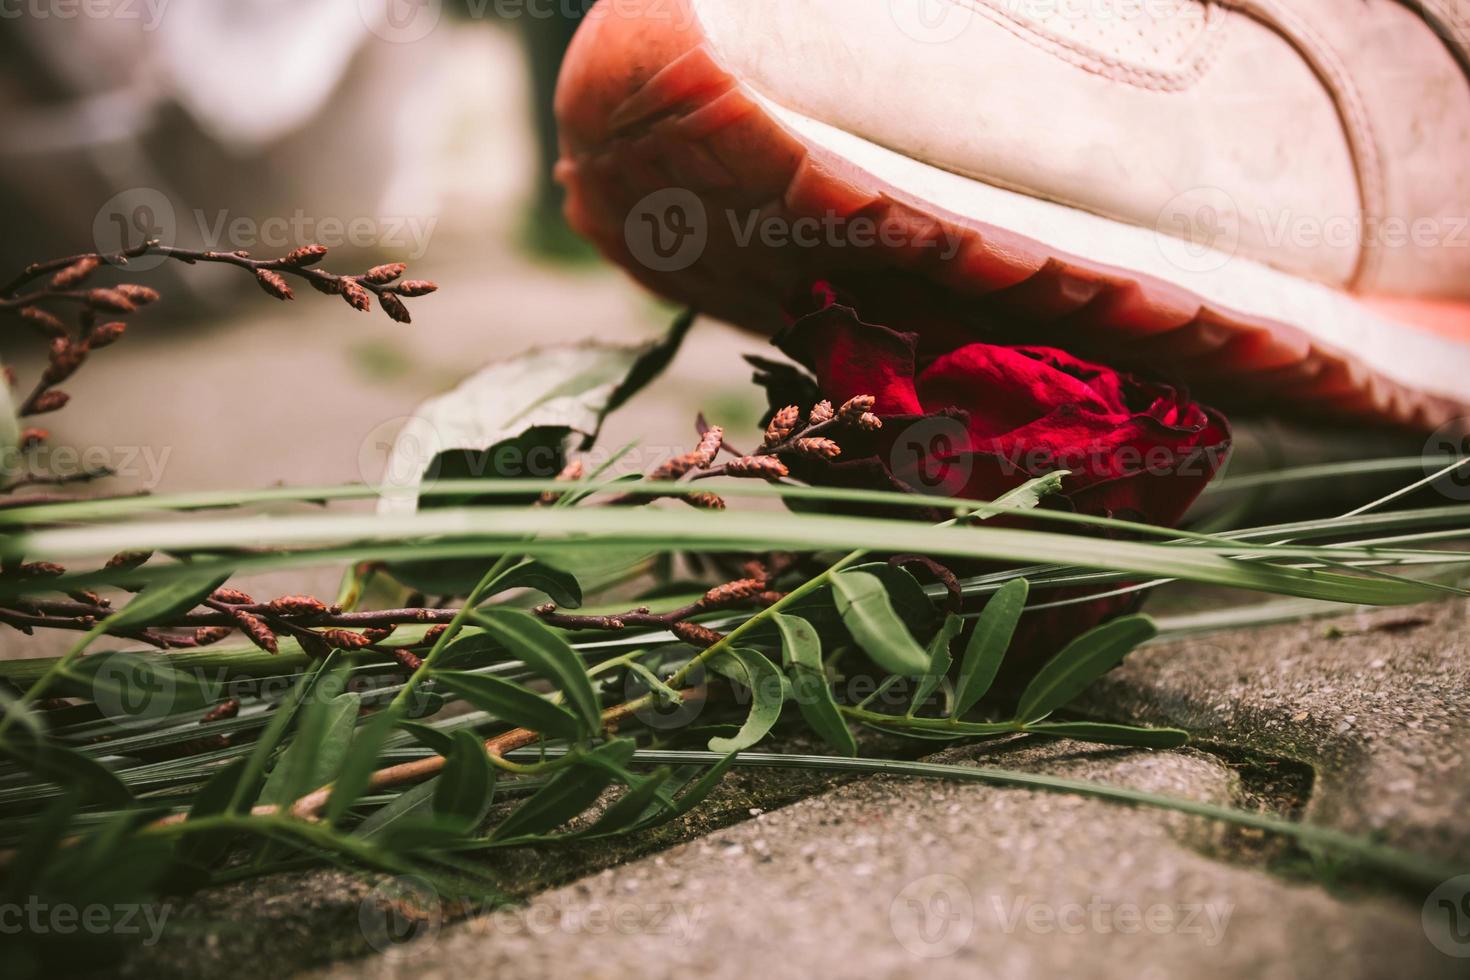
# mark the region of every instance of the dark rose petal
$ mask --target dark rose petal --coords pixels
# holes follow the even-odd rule
[[[782,351],[814,372],[825,396],[837,404],[858,395],[874,395],[878,400],[875,410],[880,414],[917,414],[922,412],[915,386],[915,347],[913,335],[901,334],[886,327],[863,322],[850,307],[835,305],[801,318],[773,340]]]

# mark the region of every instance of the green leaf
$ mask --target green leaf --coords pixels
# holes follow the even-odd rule
[[[444,671],[435,671],[434,681],[499,720],[537,732],[547,737],[574,741],[588,734],[582,720],[571,712],[520,685],[494,676]]]
[[[993,595],[977,620],[965,652],[957,687],[957,695],[953,715],[958,718],[966,714],[990,689],[998,672],[1028,598],[1030,584],[1024,579],[1017,579],[1007,583]]]
[[[600,705],[581,660],[564,638],[534,617],[518,610],[496,608],[475,612],[474,617],[480,624],[507,644],[514,656],[523,661],[534,672],[551,683],[564,694],[568,705],[580,717],[588,735],[600,731],[602,726]]]
[[[38,715],[27,706],[22,699],[8,691],[4,686],[0,686],[0,718],[12,718],[36,739],[45,738],[45,729]],[[3,385],[3,377],[0,377],[0,385]]]
[[[1068,471],[1057,471],[1033,479],[1009,491],[992,501],[994,505],[1023,509],[1035,509],[1045,497],[1060,491],[1064,478],[1068,475]],[[983,520],[995,515],[994,511],[981,511],[976,515],[978,519]]]
[[[230,578],[229,574],[185,577],[167,584],[149,586],[106,620],[106,626],[111,631],[141,628],[191,611]]]
[[[115,772],[89,756],[23,727],[10,731],[0,750],[0,755],[13,761],[22,768],[41,778],[54,783],[64,790],[74,787],[81,791],[84,798],[109,807],[122,807],[133,803],[132,793]]]
[[[331,782],[346,758],[353,736],[360,707],[360,697],[355,693],[345,693],[327,700],[317,700],[308,706],[295,735],[268,778],[260,797],[260,803],[288,806],[304,795]]]
[[[187,817],[187,821],[195,821],[214,816],[244,812],[249,803],[243,802],[254,798],[255,787],[241,788],[242,779],[251,778],[249,757],[240,757],[213,774],[195,797]],[[233,835],[227,831],[214,830],[190,835],[179,841],[177,853],[180,860],[186,864],[205,866],[217,861],[223,854]]]
[[[626,793],[607,808],[603,815],[590,827],[574,836],[579,837],[599,837],[616,835],[631,829],[642,821],[645,814],[658,797],[661,790],[672,774],[670,769],[662,767],[654,772],[630,785]]]
[[[858,643],[879,666],[890,673],[912,677],[921,676],[928,667],[929,657],[913,638],[895,612],[883,584],[877,577],[865,572],[842,572],[833,577],[833,597],[843,622]]]
[[[884,562],[877,562],[853,566],[845,570],[843,575],[857,572],[869,574],[880,580],[898,618],[909,627],[909,631],[915,635],[925,635],[939,619],[935,605],[913,574],[906,568]]]
[[[453,746],[451,734],[430,725],[409,721],[400,721],[397,727],[408,734],[420,745],[439,755],[447,757]]]
[[[561,468],[556,452],[520,452],[515,460],[485,459],[485,451],[508,444],[533,428],[554,437],[533,450],[563,449],[574,436],[586,447],[595,439],[607,414],[628,399],[666,366],[688,331],[691,319],[681,318],[664,338],[647,345],[628,347],[592,343],[536,349],[486,366],[451,392],[420,405],[392,445],[380,513],[407,513],[417,508],[419,484],[441,456],[467,453],[481,470],[494,466],[489,475],[552,478]]]
[[[433,799],[433,811],[436,816],[466,832],[476,827],[485,817],[493,800],[495,774],[482,741],[470,730],[460,729],[454,732],[452,749],[438,782]]]
[[[438,789],[439,778],[436,777],[412,787],[401,793],[390,802],[368,816],[353,832],[357,836],[370,839],[379,838],[404,821],[414,821],[425,817],[432,812],[433,799]]]
[[[958,615],[947,615],[939,631],[931,641],[928,648],[929,664],[927,671],[919,680],[909,711],[910,716],[922,707],[948,674],[952,663],[950,644],[964,626],[964,621]]]
[[[783,689],[781,673],[763,654],[754,650],[736,648],[712,658],[706,665],[712,670],[744,684],[751,693],[751,705],[747,718],[737,734],[733,738],[713,737],[708,741],[709,750],[724,753],[737,752],[757,744],[774,726],[778,720],[783,706]]]
[[[1118,665],[1129,652],[1157,634],[1157,627],[1148,616],[1127,616],[1095,628],[1070,643],[1041,669],[1022,694],[1017,711],[1017,720],[1027,724],[1040,720],[1073,699],[1100,677]]]
[[[237,782],[231,809],[242,812],[252,805],[264,779],[266,768],[286,731],[296,717],[302,701],[315,692],[319,684],[329,676],[339,657],[334,653],[302,675],[271,715],[269,721],[256,741],[243,774]]]
[[[664,807],[655,815],[646,819],[638,826],[641,830],[676,819],[688,813],[706,800],[738,757],[732,752],[710,768],[675,800]]]
[[[1183,730],[1170,728],[1149,728],[1114,724],[1083,722],[1070,722],[1052,723],[1042,722],[1025,725],[1024,730],[1029,733],[1114,745],[1156,748],[1177,748],[1189,743],[1189,734]]]
[[[770,616],[782,636],[783,656],[793,684],[793,694],[801,714],[813,731],[844,755],[855,756],[858,748],[831,694],[822,661],[820,637],[809,623],[799,618],[774,613]]]
[[[616,772],[630,761],[636,748],[631,739],[619,739],[599,747],[567,769],[560,772],[508,816],[493,832],[492,840],[501,840],[543,833],[561,825],[586,810],[617,777]],[[636,778],[628,775],[629,783]]]
[[[523,588],[534,589],[543,593],[561,608],[580,608],[583,601],[582,591],[576,576],[569,572],[543,562],[528,560],[506,570],[491,583],[485,594],[486,598],[514,589]]]
[[[376,770],[383,746],[396,725],[400,722],[396,709],[388,706],[375,713],[357,732],[331,791],[323,816],[328,824],[338,824],[354,803],[370,785],[373,774]]]

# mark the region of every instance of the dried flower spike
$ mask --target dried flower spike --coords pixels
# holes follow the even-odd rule
[[[272,654],[277,654],[279,649],[277,637],[262,619],[244,610],[237,609],[231,610],[231,614],[247,637],[259,647]]]
[[[343,291],[343,281],[335,278],[318,278],[314,277],[308,280],[313,287],[318,291],[327,295],[341,295]]]
[[[697,492],[687,495],[684,499],[687,504],[698,509],[725,511],[727,504],[723,498],[713,492]]]
[[[374,267],[362,276],[362,280],[379,285],[388,284],[400,278],[406,270],[406,266],[402,263],[391,263]]]
[[[713,463],[723,445],[724,428],[720,426],[709,426],[702,435],[699,443],[693,453],[703,460],[698,464],[701,469],[708,469]]]
[[[835,442],[829,439],[821,438],[807,438],[796,440],[795,449],[800,453],[811,458],[829,460],[834,459],[841,455],[841,447]]]
[[[871,412],[876,404],[876,397],[871,395],[859,395],[850,399],[838,410],[838,414],[843,421],[849,423],[855,423],[865,414]]]
[[[448,628],[447,624],[441,624],[430,627],[425,633],[422,642],[427,645],[432,645],[438,642],[439,638],[446,632]]]
[[[294,293],[284,278],[277,272],[266,269],[259,269],[255,274],[258,282],[266,293],[284,301],[294,300]]]
[[[704,626],[694,623],[682,621],[672,624],[670,630],[679,640],[701,649],[706,649],[718,643],[724,639],[723,635]]]
[[[323,641],[332,649],[349,651],[363,648],[371,644],[371,639],[359,633],[343,629],[329,629],[318,634]]]
[[[389,638],[395,632],[396,626],[391,625],[386,627],[373,627],[362,630],[362,634],[369,642],[374,644],[379,643]]]
[[[352,279],[342,279],[341,284],[341,293],[348,304],[360,312],[370,312],[371,299],[369,292]]]
[[[66,337],[68,333],[67,329],[60,319],[54,315],[38,307],[28,306],[19,310],[19,316],[38,330],[48,336],[55,337]]]
[[[765,435],[765,442],[767,446],[777,446],[787,441],[794,432],[800,421],[801,413],[800,408],[795,405],[790,405],[776,412],[767,428]]]
[[[234,718],[238,715],[241,705],[238,699],[231,698],[215,706],[200,719],[200,724],[205,724]]]
[[[25,414],[30,415],[43,414],[59,410],[69,402],[70,397],[67,393],[57,390],[44,392],[32,400]]]
[[[584,473],[584,465],[582,460],[573,460],[565,465],[555,479],[559,482],[572,482],[580,480]],[[549,506],[556,503],[563,495],[555,491],[546,491],[541,494],[539,501],[542,505]]]
[[[328,611],[325,603],[315,597],[304,595],[283,596],[272,600],[269,604],[272,611],[284,616],[308,616],[323,615]]]
[[[254,599],[248,594],[242,591],[230,588],[218,588],[209,596],[212,601],[230,605],[254,605]]]
[[[423,660],[405,648],[397,648],[391,652],[395,661],[406,670],[411,673],[418,671],[422,666]]]
[[[121,284],[114,288],[136,306],[144,306],[158,301],[161,297],[157,291],[149,287],[137,284]]]
[[[19,448],[23,451],[34,448],[42,444],[51,435],[48,429],[31,427],[24,430],[21,435],[19,442]]]
[[[773,456],[748,456],[731,461],[725,465],[725,471],[729,476],[774,479],[784,478],[790,474],[785,464]]]
[[[50,282],[51,288],[61,290],[71,289],[85,281],[98,268],[99,262],[97,256],[85,256],[58,272],[53,276]]]
[[[875,414],[869,412],[863,414],[856,423],[859,428],[865,431],[872,432],[880,430],[883,426],[881,419]]]
[[[412,322],[411,315],[407,307],[399,297],[391,293],[384,292],[379,294],[378,298],[380,306],[389,317],[397,322],[407,324]]]
[[[320,262],[328,252],[327,248],[319,244],[313,244],[294,249],[281,260],[287,265],[297,268],[304,268]]]
[[[808,420],[811,425],[817,425],[824,424],[830,421],[836,416],[832,405],[830,401],[824,400],[817,403],[810,412]]]
[[[116,289],[103,289],[99,288],[90,290],[87,295],[87,302],[92,308],[109,312],[125,314],[135,312],[136,306],[126,295]]]
[[[66,337],[57,337],[52,340],[48,365],[42,376],[45,384],[50,385],[57,384],[67,379],[79,368],[86,357],[87,347],[71,343]]]
[[[197,627],[194,633],[195,644],[199,646],[207,646],[222,641],[231,635],[234,631],[231,627],[219,626]]]
[[[65,566],[50,562],[31,562],[23,563],[16,567],[15,572],[19,575],[25,577],[39,577],[46,578],[57,577],[66,573]]]
[[[755,597],[765,590],[766,584],[764,580],[759,578],[748,578],[727,583],[710,589],[700,602],[707,607],[719,607],[745,601]]]
[[[87,336],[87,346],[91,349],[100,349],[111,345],[121,338],[125,332],[126,326],[123,322],[113,321],[95,327]]]
[[[437,291],[438,285],[432,281],[422,280],[407,280],[395,287],[395,291],[402,296],[415,297],[426,295]]]
[[[116,554],[106,562],[105,568],[109,570],[132,570],[146,563],[155,553],[151,551],[124,551]]]

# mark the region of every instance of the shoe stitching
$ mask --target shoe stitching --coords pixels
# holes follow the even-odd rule
[[[1212,0],[1203,0],[1206,21],[1204,31],[1191,60],[1185,67],[1172,69],[1154,69],[1103,53],[1018,16],[1003,5],[1003,0],[949,0],[975,12],[1025,42],[1074,66],[1117,82],[1155,91],[1181,91],[1194,85],[1209,72],[1224,47],[1230,13]]]

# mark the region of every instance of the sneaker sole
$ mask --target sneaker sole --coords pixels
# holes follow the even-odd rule
[[[568,53],[557,98],[564,153],[556,175],[566,187],[568,221],[641,282],[662,295],[766,335],[783,324],[782,301],[810,278],[897,274],[935,285],[981,323],[1009,325],[984,339],[1047,344],[1187,382],[1204,397],[1233,409],[1334,421],[1372,422],[1428,431],[1469,415],[1470,345],[1387,316],[1348,294],[1225,252],[1193,248],[1179,239],[994,186],[925,164],[771,102],[726,70],[699,25],[689,0],[623,0],[603,16],[590,15]],[[1436,306],[1442,330],[1470,338],[1470,304]],[[805,239],[759,238],[766,230]]]

